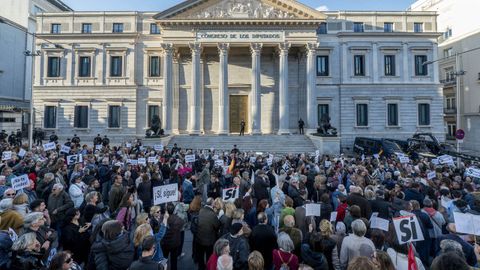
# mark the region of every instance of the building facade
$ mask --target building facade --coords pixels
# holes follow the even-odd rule
[[[62,49],[40,42],[36,43],[42,55],[36,59],[35,102],[36,126],[49,130],[60,130],[66,135],[96,136],[97,132],[121,139],[134,136],[144,136],[155,114],[161,118],[162,126],[168,134],[232,134],[239,132],[242,119],[246,122],[246,132],[253,134],[296,134],[299,119],[303,119],[309,132],[316,132],[322,118],[330,117],[332,126],[337,127],[344,147],[348,147],[356,136],[405,138],[418,131],[431,132],[443,139],[442,96],[437,65],[423,65],[437,56],[436,16],[434,12],[320,12],[294,1],[276,0],[237,0],[209,1],[189,0],[160,13],[138,12],[68,12],[60,14],[40,13],[37,18],[40,22],[37,29],[41,36],[61,45]],[[54,27],[61,30],[52,34]]]
[[[444,34],[439,37],[439,48],[438,53],[440,78],[443,85],[444,103],[444,119],[447,140],[455,143],[455,133],[458,127],[465,131],[465,138],[460,147],[466,150],[480,151],[480,101],[480,51],[480,23],[478,23],[476,10],[480,9],[480,2],[475,0],[456,1],[452,0],[420,0],[413,4],[410,9],[417,10],[436,11],[438,15],[438,30]],[[459,93],[457,97],[457,74],[459,85]],[[457,122],[457,112],[459,117],[460,123]],[[458,57],[454,56],[458,53]]]
[[[0,10],[0,31],[0,130],[5,130],[8,132],[23,129],[26,133],[29,119],[29,111],[32,87],[32,56],[27,56],[25,52],[35,53],[33,43],[33,34],[36,29],[36,14],[40,12],[58,12],[71,11],[71,9],[62,2],[58,0],[3,0],[1,3],[2,7]]]

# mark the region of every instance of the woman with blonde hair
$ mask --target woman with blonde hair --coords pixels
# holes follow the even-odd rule
[[[158,231],[160,227],[161,221],[162,223],[161,214],[161,210],[160,206],[156,205],[150,208],[150,224],[154,232]]]
[[[263,270],[264,268],[264,261],[263,257],[261,253],[257,251],[252,251],[248,257],[248,264],[249,270]]]
[[[221,231],[221,235],[224,235],[228,233],[230,229],[230,227],[232,223],[233,215],[236,209],[237,209],[233,203],[229,202],[227,202],[224,207],[225,214],[220,217],[220,221],[222,225],[220,231]]]
[[[156,234],[150,225],[151,224],[145,223],[140,225],[136,228],[133,239],[135,250],[135,259],[141,258],[142,252],[142,243],[144,239],[148,236],[154,236],[155,240],[155,249],[156,251],[152,259],[157,262],[161,262],[164,258],[160,243],[164,236],[166,232],[167,226],[167,221],[169,216],[166,212],[160,225],[159,230]]]
[[[12,202],[13,206],[13,210],[14,210],[19,213],[22,217],[25,217],[27,214],[31,212],[31,211],[28,206],[28,196],[24,193],[20,193],[16,195]]]

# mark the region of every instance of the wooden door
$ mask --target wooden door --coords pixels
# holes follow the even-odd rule
[[[248,95],[231,95],[229,98],[229,113],[230,133],[239,133],[241,126],[241,121],[244,120],[246,124],[245,127],[245,132],[249,131],[248,130]]]

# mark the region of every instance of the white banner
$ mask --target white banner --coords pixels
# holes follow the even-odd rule
[[[401,216],[393,219],[393,221],[399,244],[402,244],[412,242],[425,240],[424,239],[420,225],[420,224],[416,216],[412,214],[407,216]]]
[[[138,165],[138,160],[132,159],[127,159],[127,164],[136,165]]]
[[[15,190],[19,190],[30,186],[30,181],[27,174],[25,174],[11,179],[12,188]]]
[[[273,164],[273,158],[268,158],[267,161],[267,165],[270,166]]]
[[[438,157],[439,163],[442,165],[446,164],[450,165],[454,165],[454,162],[452,157],[448,155],[443,155]]]
[[[436,178],[436,172],[434,171],[432,171],[427,174],[427,179],[430,180]]]
[[[26,155],[26,150],[25,150],[22,148],[21,148],[18,153],[18,156],[22,158]]]
[[[401,156],[403,157],[399,157],[400,162],[403,164],[409,163],[410,160],[409,157],[405,156]]]
[[[60,153],[66,153],[66,154],[70,153],[71,147],[64,145],[62,145],[61,148]]]
[[[432,164],[437,165],[439,165],[440,164],[438,159],[433,159],[431,160]]]
[[[320,216],[321,210],[321,205],[319,204],[306,204],[306,216]]]
[[[473,177],[476,178],[480,178],[480,169],[471,167],[469,168],[467,168],[465,172],[467,176]]]
[[[157,157],[148,157],[148,163],[152,163],[157,164],[158,162],[158,161]]]
[[[479,215],[467,214],[458,212],[454,212],[454,220],[457,234],[458,233],[463,233],[473,235],[480,235],[480,217]]]
[[[251,163],[255,163],[256,161],[256,157],[250,157],[249,162]]]
[[[218,160],[215,160],[214,165],[215,166],[221,167],[224,166],[224,161],[220,159],[216,159]]]
[[[232,202],[239,197],[239,191],[237,187],[235,187],[231,188],[223,189],[222,196],[223,201],[232,201]]]
[[[194,163],[196,160],[195,155],[186,155],[185,158],[185,162],[190,163]]]
[[[146,159],[144,158],[138,158],[138,164],[141,165],[146,166]]]
[[[336,211],[332,211],[334,212],[331,212],[330,218],[330,222],[336,222],[337,214],[338,212]]]
[[[164,146],[161,144],[159,145],[154,145],[154,150],[157,151],[163,151],[164,150]]]
[[[157,205],[165,203],[178,201],[179,197],[178,188],[178,184],[170,184],[168,185],[158,186],[153,188],[154,204],[155,205]]]
[[[51,142],[47,143],[43,145],[44,151],[48,151],[56,149],[56,147],[55,142]]]
[[[102,150],[103,146],[104,145],[98,144],[100,145],[95,145],[95,150]]]
[[[374,229],[374,228],[378,229],[389,232],[389,220],[377,217],[375,217],[371,219],[371,221],[370,228]]]
[[[80,154],[76,155],[73,155],[67,156],[67,165],[69,165],[83,162],[83,156]]]
[[[327,160],[324,162],[324,167],[327,168],[329,168],[331,166],[332,162]]]
[[[2,152],[2,161],[10,160],[12,157],[12,151],[6,151]]]

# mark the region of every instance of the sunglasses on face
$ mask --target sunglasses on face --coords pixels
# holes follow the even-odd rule
[[[66,263],[68,264],[72,262],[72,258],[70,257],[66,259],[65,262]]]
[[[15,193],[9,193],[5,195],[8,196],[12,196],[12,197],[16,195]]]

